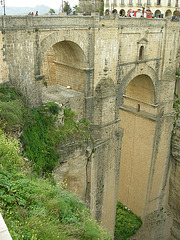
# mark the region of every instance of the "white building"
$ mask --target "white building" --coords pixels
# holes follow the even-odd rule
[[[116,12],[122,16],[127,16],[127,14],[128,10],[132,9],[134,11],[141,9],[147,10],[148,8],[152,12],[154,17],[164,17],[173,16],[174,14],[178,14],[179,9],[180,5],[180,0],[104,0],[104,11],[107,12],[109,11],[111,13]]]
[[[0,212],[0,240],[12,240],[11,236],[10,235],[7,227],[5,223],[1,214]]]

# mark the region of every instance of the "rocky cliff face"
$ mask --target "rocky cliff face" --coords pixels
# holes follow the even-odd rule
[[[179,118],[176,122],[176,125],[174,130],[174,134],[172,138],[172,166],[170,179],[169,202],[170,207],[173,214],[173,224],[171,230],[171,240],[180,240],[180,116]]]

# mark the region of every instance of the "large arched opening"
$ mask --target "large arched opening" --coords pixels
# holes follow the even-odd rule
[[[120,167],[120,171],[118,193],[118,200],[129,208],[139,216],[143,217],[145,213],[146,199],[150,173],[155,131],[156,123],[153,118],[156,113],[156,108],[154,104],[155,100],[155,92],[154,85],[150,77],[144,74],[137,76],[131,80],[127,87],[123,96],[123,102],[119,109],[120,126],[124,131],[124,135],[122,141],[122,145]]]
[[[76,43],[69,41],[61,41],[52,46],[47,52],[43,59],[41,68],[41,72],[45,75],[45,81],[47,85],[47,86],[56,85],[56,84],[61,85],[65,87],[70,86],[70,88],[76,91],[80,92],[85,93],[86,78],[85,65],[85,58],[84,54],[82,50]]]

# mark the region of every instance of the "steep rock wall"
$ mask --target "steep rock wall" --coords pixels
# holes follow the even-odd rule
[[[171,240],[179,240],[180,238],[180,116],[179,118],[176,122],[176,125],[174,130],[174,134],[172,138],[172,167],[170,179],[169,202],[173,216],[173,224],[171,230]]]

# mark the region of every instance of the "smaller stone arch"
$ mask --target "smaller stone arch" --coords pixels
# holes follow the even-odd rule
[[[124,17],[125,15],[125,10],[123,9],[122,8],[119,12],[120,16]]]
[[[154,16],[157,18],[161,18],[161,11],[159,9],[155,11]]]
[[[165,13],[165,17],[169,17],[172,16],[172,12],[169,8]]]

